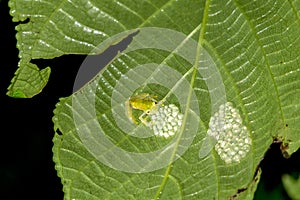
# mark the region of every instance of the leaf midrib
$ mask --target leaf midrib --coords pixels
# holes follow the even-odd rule
[[[169,163],[167,167],[165,172],[164,177],[159,188],[156,193],[156,194],[154,198],[155,200],[159,199],[160,196],[166,184],[169,175],[171,171],[172,162],[176,154],[177,149],[179,144],[179,142],[183,133],[184,127],[186,123],[188,110],[189,110],[189,106],[191,102],[191,98],[196,77],[198,69],[202,47],[204,40],[204,36],[206,28],[207,20],[208,16],[208,12],[210,4],[210,0],[206,0],[203,15],[200,32],[198,41],[197,50],[195,61],[193,68],[193,72],[190,84],[190,88],[187,101],[187,105],[185,110],[184,115],[182,126],[180,130],[178,139],[175,144],[174,150],[170,158]]]

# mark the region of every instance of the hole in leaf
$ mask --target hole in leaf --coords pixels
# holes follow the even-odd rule
[[[59,135],[62,136],[62,132],[58,129],[54,131]]]
[[[83,61],[78,73],[81,76],[77,78],[74,84],[73,92],[75,92],[78,90],[91,80],[107,65],[115,58],[118,53],[124,51],[128,46],[131,42],[133,38],[138,32],[136,32],[129,35],[128,36],[118,43],[109,47],[102,53],[98,55],[90,55]]]

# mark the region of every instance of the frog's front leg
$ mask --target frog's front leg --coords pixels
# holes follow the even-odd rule
[[[149,126],[150,124],[151,123],[147,121],[148,114],[149,113],[145,112],[143,114],[139,116],[139,119],[144,125]]]

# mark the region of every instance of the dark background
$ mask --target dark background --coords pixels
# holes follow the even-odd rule
[[[47,66],[51,66],[51,73],[49,82],[40,94],[30,99],[16,99],[6,96],[7,88],[17,69],[18,61],[18,51],[16,47],[15,31],[14,28],[17,23],[13,23],[6,0],[0,3],[0,35],[1,57],[0,84],[0,111],[2,115],[1,120],[1,135],[0,150],[1,154],[0,163],[0,199],[40,199],[59,200],[63,199],[62,185],[56,173],[52,159],[52,140],[54,133],[52,120],[54,108],[60,97],[70,96],[72,92],[75,78],[81,64],[84,60],[86,56],[81,55],[73,56],[64,56],[49,60],[38,60],[32,61],[42,68]],[[273,144],[261,164],[263,172],[261,180],[255,198],[256,200],[265,199],[289,199],[286,194],[282,186],[281,179],[281,175],[285,173],[289,173],[297,176],[300,171],[300,155],[299,151],[288,160],[282,157],[279,148],[280,144]]]

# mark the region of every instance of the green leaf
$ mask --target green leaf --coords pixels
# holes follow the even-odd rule
[[[282,176],[282,181],[285,189],[290,198],[294,200],[299,200],[300,198],[299,189],[300,191],[300,178],[296,179],[298,180],[295,179],[291,176],[287,174],[286,174]]]
[[[32,59],[40,59],[38,58],[48,59],[60,56],[66,54],[88,54],[102,41],[117,33],[140,26],[142,23],[147,24],[151,23],[152,14],[156,12],[158,7],[168,6],[167,1],[141,2],[136,3],[131,1],[120,2],[100,1],[93,2],[87,1],[66,1],[62,0],[54,1],[37,1],[9,0],[10,13],[14,22],[26,22],[16,26],[17,33],[16,36],[20,59],[19,68],[11,84],[8,89],[8,95],[14,96],[15,91],[19,91],[26,96],[35,95],[39,93],[43,88],[45,80],[37,79],[29,79],[23,82],[23,87],[19,87],[14,83],[18,81],[24,81],[18,77],[23,74],[17,75],[20,73],[31,74],[35,75],[27,66]],[[32,85],[39,88],[31,91]],[[195,5],[196,1],[188,7]],[[24,90],[29,90],[30,95]],[[131,5],[127,8],[128,3]],[[192,14],[188,17],[191,18]]]
[[[24,59],[20,61],[19,66],[21,66],[16,72],[14,77],[11,82],[11,84],[8,89],[7,95],[17,98],[30,98],[37,94],[38,93],[44,88],[48,81],[50,74],[51,71],[49,67],[45,67],[47,68],[41,70],[35,65],[31,63],[28,60]]]
[[[70,97],[61,99],[55,110],[53,119],[56,133],[54,139],[53,153],[57,171],[64,185],[65,199],[154,199],[159,197],[163,199],[226,199],[231,198],[252,199],[258,181],[255,174],[258,165],[272,141],[272,137],[280,137],[288,146],[287,152],[291,154],[299,148],[299,141],[300,95],[299,64],[300,36],[299,1],[286,1],[282,0],[263,2],[235,1],[231,2],[194,0],[160,1],[133,0],[113,1],[27,1],[15,0],[10,2],[14,22],[30,18],[29,22],[17,26],[17,36],[21,59],[28,59],[28,63],[21,60],[19,78],[23,72],[28,73],[25,66],[32,66],[29,60],[37,58],[51,58],[65,54],[98,53],[104,50],[108,45],[97,51],[92,51],[104,40],[124,31],[132,31],[111,40],[106,44],[114,44],[131,33],[144,27],[162,27],[183,33],[204,48],[192,48],[188,54],[195,62],[177,55],[175,50],[159,49],[139,49],[121,54],[92,81]],[[185,105],[181,111],[185,116],[182,130],[172,139],[165,139],[157,137],[141,138],[129,135],[116,124],[112,103],[113,96],[120,81],[129,71],[148,63],[165,64],[182,75],[179,81],[187,80],[193,87],[188,88]],[[212,66],[209,59],[203,55],[204,51],[209,55],[222,78],[226,93],[226,101],[232,102],[239,113],[252,141],[250,151],[238,162],[226,164],[214,149],[205,158],[199,158],[199,152],[207,135],[210,118],[215,112],[213,108],[213,90],[207,83],[204,65]],[[176,145],[170,147],[172,154],[161,154],[168,164],[153,171],[145,171],[138,173],[118,170],[101,159],[110,149],[102,149],[104,139],[99,136],[101,130],[111,143],[127,152],[142,153],[156,151],[174,141]],[[11,87],[12,94],[19,96],[33,96],[44,86],[47,73],[43,73],[42,78],[34,84],[30,81],[25,81],[24,89],[30,85],[39,85],[33,92]],[[177,90],[149,84],[141,91],[156,94],[160,99]],[[176,150],[181,148],[182,137],[187,140],[193,139],[181,156],[176,157]],[[200,115],[192,115],[193,92],[199,106]],[[172,42],[175,49],[181,49],[181,43],[176,43],[171,36],[165,38],[157,43]],[[192,136],[185,134],[185,128],[196,122],[197,130]],[[169,77],[159,66],[158,73],[148,76],[154,80],[159,76]],[[152,159],[131,162],[133,168],[138,168]],[[166,102],[176,104],[181,100],[171,95]],[[130,158],[120,157],[111,161],[127,163]],[[149,44],[154,44],[157,37],[149,38]],[[131,79],[133,85],[139,83],[137,78]],[[93,123],[100,124],[102,129],[96,129]],[[140,72],[136,77],[147,76]],[[85,145],[87,141],[93,143],[89,146]],[[79,133],[86,133],[86,139]],[[123,91],[130,85],[124,85]],[[113,158],[118,155],[108,154]],[[120,94],[120,104],[123,98]]]

